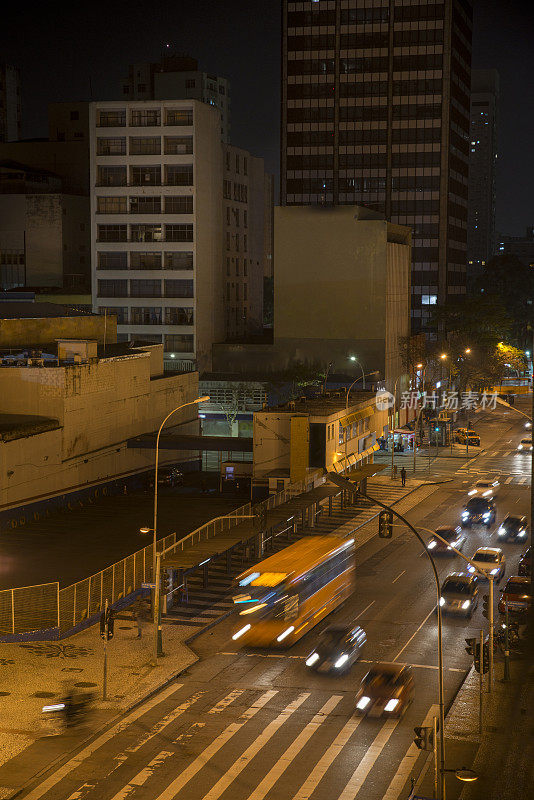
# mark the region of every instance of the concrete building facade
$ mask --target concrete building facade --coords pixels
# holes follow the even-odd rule
[[[2,63],[0,66],[0,142],[10,142],[20,139],[21,133],[21,120],[22,116],[21,105],[21,90],[20,71],[13,65]]]
[[[486,262],[494,255],[496,246],[495,235],[497,144],[499,77],[495,70],[472,70],[471,93],[469,177],[468,248],[468,276],[473,277],[480,275]]]
[[[282,27],[281,205],[324,204],[361,204],[376,210],[393,222],[413,228],[412,303],[412,327],[415,333],[429,323],[431,305],[466,291],[467,202],[472,11],[470,0],[417,3],[409,0],[320,0],[310,3],[283,1]]]
[[[501,255],[513,254],[526,265],[534,267],[534,226],[527,226],[524,236],[520,237],[509,236],[503,235],[499,236],[497,245],[496,254]]]
[[[23,349],[29,347],[46,347],[60,339],[88,339],[99,344],[113,344],[117,341],[115,317],[105,318],[99,315],[74,310],[63,305],[38,298],[34,300],[18,299],[16,293],[10,293],[8,301],[0,300],[0,349]]]

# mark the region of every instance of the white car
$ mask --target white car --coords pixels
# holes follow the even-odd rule
[[[497,582],[500,582],[505,573],[506,561],[503,551],[499,548],[485,547],[478,548],[470,560],[471,564],[469,565],[468,570],[471,574],[475,572],[475,568],[487,576],[492,575]]]
[[[476,482],[468,492],[468,496],[491,497],[495,498],[497,495],[497,491],[500,484],[497,479],[481,479]]]
[[[521,441],[518,446],[518,451],[528,452],[532,452],[532,438],[530,437],[526,437],[521,440]]]

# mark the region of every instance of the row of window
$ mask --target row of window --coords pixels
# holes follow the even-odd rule
[[[386,30],[378,32],[364,32],[344,33],[340,34],[340,49],[376,49],[389,47],[389,34]],[[430,28],[417,30],[395,30],[393,34],[393,46],[415,46],[440,43],[444,42],[444,33],[443,28]],[[333,50],[336,46],[336,34],[308,34],[287,36],[287,51]]]
[[[194,324],[194,309],[191,307],[159,307],[147,306],[143,307],[113,306],[101,306],[98,311],[102,314],[117,315],[117,323],[120,325],[132,324],[130,325],[170,325],[189,326]]]
[[[161,334],[153,333],[148,334],[134,333],[132,334],[118,334],[118,340],[123,341],[129,338],[137,343],[148,344],[164,344],[164,349],[166,353],[171,353],[171,357],[176,353],[194,353],[194,334],[174,334],[162,336]]]
[[[234,170],[236,174],[240,174],[241,164],[242,164],[243,175],[248,175],[248,157],[236,153],[234,160],[235,168]],[[229,171],[231,170],[231,153],[227,149],[225,156],[225,162],[226,170]]]
[[[225,199],[233,200],[239,202],[248,202],[248,189],[247,185],[234,182],[232,188],[232,181],[228,180],[224,180],[223,185],[223,195]],[[233,187],[233,193],[231,192]]]
[[[427,127],[422,127],[410,128],[395,128],[391,130],[391,140],[393,144],[419,144],[441,142],[441,126]],[[385,129],[354,130],[339,130],[339,145],[378,144],[386,144],[388,139],[388,131]],[[322,146],[333,146],[334,140],[334,131],[296,131],[287,133],[287,147]]]
[[[239,208],[232,208],[228,205],[226,208],[226,224],[229,225],[233,223],[236,227],[240,227],[240,223],[241,215]],[[246,228],[248,227],[248,213],[246,209],[242,209],[242,213],[243,227]]]
[[[235,298],[231,296],[234,292],[230,291],[234,288],[234,284],[226,283],[226,300],[229,301],[233,299],[237,301],[244,300],[242,301],[247,301],[248,297],[248,285],[244,282],[243,287],[242,298],[241,293],[240,284],[238,283],[235,284]]]
[[[130,126],[135,127],[149,127],[160,126],[162,117],[160,108],[153,109],[135,108],[130,110],[129,121]],[[122,109],[97,110],[97,127],[125,127],[127,123],[127,112],[125,108]],[[165,125],[170,126],[193,126],[193,110],[165,109]]]
[[[100,279],[98,283],[98,297],[170,297],[193,298],[193,280],[167,279],[162,281],[158,279],[152,280]]]
[[[439,167],[441,155],[439,152],[426,152],[396,153],[391,156],[392,168],[422,168]],[[377,168],[386,168],[388,159],[387,153],[354,153],[350,154],[339,154],[338,159],[338,169],[351,168],[362,168],[366,169]],[[288,170],[334,169],[334,154],[316,154],[306,155],[288,155],[286,163]]]
[[[147,252],[133,251],[129,252],[109,251],[98,251],[97,256],[97,268],[101,270],[124,270],[128,269],[135,270],[159,270],[163,269],[170,270],[193,270],[193,252]]]
[[[97,225],[97,242],[154,242],[162,241],[171,242],[193,242],[193,224],[167,224],[163,226],[160,224],[141,224],[135,225],[120,224],[116,225]]]
[[[234,250],[239,252],[241,248],[241,238],[239,233],[234,233],[226,232],[226,250]],[[247,253],[248,247],[248,238],[247,234],[243,234],[242,243],[243,241],[243,251]]]
[[[394,22],[444,19],[444,3],[426,4],[403,6],[394,6]],[[336,25],[336,10],[314,9],[312,3],[312,9],[305,11],[296,11],[288,12],[287,19],[287,27],[300,27]],[[389,6],[363,8],[341,9],[340,21],[342,25],[353,24],[387,23],[389,19]]]
[[[98,165],[97,170],[97,186],[153,186],[162,185],[162,165],[130,166],[129,173],[126,165]],[[172,165],[164,165],[163,169],[164,185],[171,186],[193,186],[193,165]]]
[[[127,141],[126,137],[101,137],[97,138],[97,155],[101,156],[110,155],[124,155],[161,154],[162,150],[162,141],[160,136],[156,137],[129,137],[127,151]],[[175,137],[165,136],[163,139],[163,152],[167,155],[180,155],[193,153],[193,136],[181,137]]]
[[[240,259],[237,257],[230,259],[230,257],[226,257],[226,275],[230,277],[231,271],[230,261],[235,262],[235,275],[238,276],[240,275]],[[243,258],[242,274],[245,278],[248,274],[248,265],[247,258]],[[254,263],[250,259],[250,264]]]
[[[442,66],[443,57],[441,53],[428,52],[424,54],[394,56],[392,60],[392,71],[414,71],[438,69]],[[339,74],[345,74],[389,72],[389,60],[387,56],[377,56],[378,57],[342,58],[339,62]],[[335,59],[301,59],[287,62],[287,72],[288,76],[305,75],[326,75],[335,73]]]
[[[97,197],[97,213],[106,214],[153,214],[157,213],[176,214],[193,214],[193,197],[189,195],[167,196],[162,197],[153,195],[148,196],[105,196]]]
[[[381,97],[388,98],[388,81],[369,81],[361,82],[339,83],[338,92],[340,98],[355,97],[371,97],[376,98]],[[442,87],[441,78],[430,79],[393,81],[392,90],[394,96],[402,96],[436,94],[441,93]],[[330,83],[301,84],[288,84],[287,89],[287,99],[313,99],[330,98],[335,95],[335,86]]]

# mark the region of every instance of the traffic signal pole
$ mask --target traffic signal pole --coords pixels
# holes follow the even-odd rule
[[[107,597],[105,601],[104,622],[104,649],[103,672],[103,695],[102,699],[107,701],[107,647],[109,632],[109,602]]]
[[[482,735],[483,727],[483,675],[484,653],[484,635],[483,630],[480,630],[480,652],[479,685],[479,735]]]
[[[488,685],[488,692],[492,692],[494,679],[494,651],[493,653],[494,644],[494,576],[489,575],[489,614],[488,618],[489,624],[489,662]]]

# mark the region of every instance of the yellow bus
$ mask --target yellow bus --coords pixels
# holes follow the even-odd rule
[[[261,646],[289,647],[341,604],[352,594],[354,587],[354,540],[331,536],[307,536],[243,572],[236,579],[234,603],[239,612],[232,639],[246,645]]]

